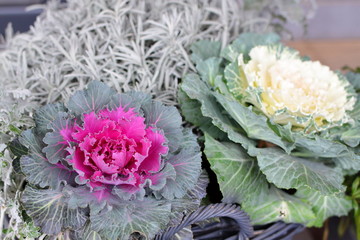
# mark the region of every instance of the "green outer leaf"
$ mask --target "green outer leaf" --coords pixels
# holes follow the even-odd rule
[[[360,73],[349,72],[345,75],[348,81],[349,81],[356,91],[359,91],[360,89]]]
[[[190,49],[191,49],[192,53],[191,57],[192,61],[196,63],[197,64],[200,62],[212,57],[219,57],[221,49],[221,43],[219,42],[209,41],[205,40],[201,40],[193,44]]]
[[[211,169],[216,173],[221,192],[223,193],[223,202],[236,202],[241,204],[243,208],[251,217],[253,224],[264,224],[280,220],[287,222],[294,222],[307,223],[311,221],[315,218],[310,206],[299,199],[284,192],[272,186],[270,187],[265,177],[260,170],[255,159],[247,155],[246,151],[237,144],[229,142],[221,142],[217,141],[205,133],[205,153],[211,165]]]
[[[183,115],[187,121],[199,127],[202,131],[212,135],[214,138],[215,136],[219,139],[222,139],[226,137],[226,134],[214,125],[211,118],[203,116],[201,112],[201,104],[199,101],[191,99],[187,95],[183,90],[179,89],[178,94],[178,100],[180,104],[182,116]]]
[[[37,134],[45,135],[46,132],[48,132],[48,124],[54,121],[56,117],[57,117],[59,112],[65,112],[67,111],[63,103],[55,103],[53,104],[48,104],[44,106],[37,110],[34,117],[36,125],[36,130]]]
[[[116,94],[116,91],[105,84],[101,82],[97,81],[93,81],[88,84],[87,89],[81,91],[77,91],[69,100],[67,104],[68,110],[78,116],[82,116],[85,112],[86,113],[94,111],[97,112],[102,109],[106,107],[107,104],[111,101],[111,97]]]
[[[349,151],[347,155],[340,156],[338,157],[333,159],[333,162],[339,167],[343,170],[346,170],[343,172],[349,173],[354,172],[350,175],[357,173],[360,169],[360,155],[359,155],[352,151]]]
[[[232,62],[236,61],[239,55],[243,54],[246,60],[250,57],[248,55],[250,51],[254,46],[263,45],[269,45],[277,43],[280,41],[280,37],[277,34],[273,33],[264,34],[254,33],[243,33],[231,44],[227,47],[221,52],[221,56],[228,60],[228,61]]]
[[[306,153],[306,156],[311,157],[316,157],[333,158],[335,157],[347,155],[349,151],[347,147],[343,144],[326,139],[316,136],[313,139],[311,136],[307,137],[300,134],[294,134],[295,142],[297,149],[297,150],[301,150],[301,152]]]
[[[230,93],[239,101],[242,102],[243,100],[246,96],[247,95],[246,90],[248,86],[247,82],[246,77],[242,69],[238,65],[238,61],[236,60],[235,62],[231,63],[225,67],[224,74],[226,81],[225,81]]]
[[[239,143],[246,149],[256,144],[254,140],[248,138],[243,132],[242,128],[232,119],[228,116],[223,108],[217,102],[215,98],[211,93],[208,88],[206,84],[200,80],[199,76],[194,74],[190,74],[185,77],[181,86],[181,89],[187,94],[189,98],[197,100],[201,103],[201,111],[202,115],[211,119],[213,124],[224,132],[228,134],[229,139],[235,142]]]
[[[57,234],[61,231],[66,228],[75,229],[82,227],[85,223],[87,219],[84,209],[79,208],[75,209],[69,209],[66,201],[66,197],[61,190],[39,189],[34,188],[28,185],[25,189],[22,196],[21,200],[25,209],[27,214],[32,217],[36,225],[41,227],[42,232],[48,234],[53,235]]]
[[[308,160],[287,155],[288,154],[277,148],[274,147],[270,148],[256,149],[258,164],[261,170],[266,176],[269,182],[274,183],[277,187],[287,189],[293,188],[297,189],[304,186],[307,186],[324,194],[325,195],[329,195],[344,192],[346,188],[342,185],[343,179],[342,174],[338,171],[320,163],[314,162]]]
[[[220,142],[216,140],[209,135],[205,133],[205,148],[204,152],[211,166],[211,169],[216,173],[221,192],[223,193],[223,201],[231,203],[234,202],[240,203],[255,198],[263,192],[268,192],[267,180],[260,170],[255,159],[247,155],[246,151],[240,145],[230,142]]]
[[[10,150],[15,156],[15,157],[12,162],[12,164],[13,168],[16,173],[21,174],[22,172],[20,164],[20,160],[21,156],[25,155],[28,153],[28,149],[20,143],[19,139],[16,139],[9,143],[8,147]]]
[[[314,212],[315,212],[316,218],[307,225],[310,226],[321,227],[326,219],[332,216],[338,216],[338,217],[347,215],[352,208],[352,203],[350,199],[346,199],[344,195],[334,196],[326,196],[322,195],[318,192],[306,187],[302,187],[296,192],[295,196],[299,197],[303,199],[310,205],[311,205]]]
[[[331,162],[338,166],[342,169],[347,171],[350,170],[356,171],[360,170],[360,156],[356,155],[353,151],[354,150],[339,142],[341,134],[343,134],[343,128],[332,129],[331,135],[332,139],[328,139],[330,136],[307,136],[301,133],[296,133],[291,130],[291,124],[283,126],[277,124],[275,125],[271,125],[274,129],[274,131],[278,132],[280,136],[290,142],[294,142],[296,147],[290,155],[299,156],[309,158],[313,158],[314,161]]]
[[[99,208],[99,206],[94,204],[90,206],[90,212],[91,228],[99,233],[103,237],[110,240],[115,239],[129,239],[129,236],[133,233],[138,232],[144,235],[149,239],[153,238],[158,231],[165,227],[169,220],[171,209],[171,205],[169,201],[165,201],[147,198],[142,201],[135,200],[131,201],[123,201],[120,199],[111,202],[111,204],[107,205],[103,208]]]
[[[275,144],[279,146],[289,153],[292,150],[293,146],[292,144],[283,141],[272,129],[268,127],[267,120],[265,116],[255,114],[251,108],[247,108],[242,105],[236,101],[228,99],[222,95],[217,93],[213,93],[218,101],[231,116],[244,130],[247,134],[249,138],[254,139],[258,139],[267,141]]]
[[[28,149],[23,145],[20,143],[19,139],[16,139],[9,143],[9,148],[12,153],[17,157],[20,158],[22,156],[27,154],[28,153]]]
[[[349,116],[353,119],[360,119],[360,97],[358,94],[357,99],[357,100],[352,111],[349,112]]]
[[[253,201],[252,205],[243,205],[243,210],[249,214],[253,224],[265,224],[277,221],[282,221],[290,223],[299,223],[306,224],[314,220],[315,216],[311,209],[311,206],[306,203],[302,200],[294,196],[288,194],[278,189],[273,186],[272,185],[267,193],[263,193],[253,198]]]
[[[216,76],[220,75],[218,74],[222,75],[220,72],[221,66],[222,60],[221,58],[217,58],[213,57],[203,61],[199,61],[199,62],[196,67],[203,80],[207,82],[212,86],[214,86]]]
[[[40,157],[39,155],[32,154],[30,155],[26,155],[20,158],[21,170],[26,176],[26,180],[32,184],[38,185],[43,188],[46,187],[50,187],[55,190],[62,182],[73,183],[75,178],[77,174],[73,171],[69,170],[64,167],[57,166],[49,163],[44,157]]]
[[[342,141],[346,144],[351,147],[355,147],[359,145],[360,141],[360,125],[358,121],[356,125],[355,125],[351,128],[343,132],[342,133],[340,139]]]

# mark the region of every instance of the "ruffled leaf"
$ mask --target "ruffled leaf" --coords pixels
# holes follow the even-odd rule
[[[203,116],[211,119],[213,125],[214,125],[228,135],[228,138],[235,142],[239,143],[246,149],[256,144],[254,140],[248,138],[245,134],[241,127],[231,118],[227,115],[225,111],[220,104],[217,103],[216,99],[213,95],[209,90],[207,85],[201,81],[198,75],[192,74],[188,74],[184,79],[181,88],[187,95],[190,99],[197,100],[201,105],[200,109]],[[209,132],[210,134],[213,132]],[[187,117],[187,115],[184,116]]]
[[[35,154],[27,155],[21,157],[20,162],[22,171],[26,176],[27,181],[34,185],[38,185],[43,188],[45,187],[49,187],[53,189],[57,189],[61,182],[73,183],[75,178],[77,174],[75,172],[68,169],[60,164],[52,164],[48,162],[46,158]]]
[[[22,202],[28,215],[31,217],[37,226],[41,227],[42,232],[47,234],[54,235],[58,233],[66,228],[75,229],[81,228],[85,223],[87,219],[85,210],[80,208],[72,209],[68,208],[66,198],[67,200],[67,196],[59,189],[55,190],[47,189],[37,189],[30,186],[27,186],[24,191],[22,197]]]
[[[69,100],[67,104],[67,108],[73,113],[78,116],[84,113],[92,112],[93,111],[97,112],[105,108],[107,104],[111,101],[111,97],[116,94],[116,91],[105,84],[101,82],[97,81],[93,81],[88,84],[87,89],[81,91],[77,91]]]
[[[230,93],[239,101],[242,102],[244,98],[246,95],[246,89],[248,86],[246,79],[246,77],[242,69],[238,65],[237,61],[227,65],[224,71],[224,76],[226,80],[227,81],[225,81]]]
[[[224,108],[231,116],[244,130],[247,134],[249,138],[262,140],[273,143],[279,146],[289,153],[292,150],[293,146],[292,144],[285,142],[274,132],[268,127],[267,122],[267,118],[261,115],[258,115],[253,112],[251,108],[247,108],[235,101],[228,99],[222,95],[218,94],[215,94],[216,98],[221,104]]]
[[[291,142],[295,143],[296,148],[292,151],[291,155],[295,156],[311,158],[315,159],[323,158],[322,161],[327,162],[331,162],[338,166],[344,170],[352,170],[356,171],[360,170],[360,164],[359,157],[348,147],[340,142],[342,134],[348,131],[351,131],[352,127],[345,131],[342,129],[337,128],[337,133],[332,132],[331,135],[332,139],[327,139],[323,137],[316,136],[304,135],[301,133],[291,132],[291,125],[282,126],[278,125],[271,126],[284,138]],[[355,128],[354,132],[358,131]],[[324,136],[328,138],[329,136]]]
[[[300,189],[296,192],[296,196],[301,198],[310,205],[312,206],[312,210],[315,212],[316,218],[307,225],[310,226],[321,227],[326,219],[332,216],[346,216],[352,208],[352,203],[350,199],[346,199],[344,195],[326,196],[322,195],[318,192],[306,187]]]

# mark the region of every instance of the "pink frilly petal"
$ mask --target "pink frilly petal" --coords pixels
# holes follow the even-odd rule
[[[79,126],[75,126],[75,128],[76,132],[72,134],[73,138],[76,140],[80,142],[83,141],[84,137],[85,137],[90,133],[95,133],[100,131],[103,127],[103,121],[105,120],[100,119],[96,116],[95,112],[91,112],[88,114],[84,114],[84,123],[82,127],[82,128]]]
[[[99,169],[100,170],[104,173],[109,174],[114,174],[118,172],[119,167],[118,167],[113,164],[105,163],[104,158],[106,157],[103,155],[99,155],[95,153],[94,153],[92,154],[91,155],[92,161],[94,162]]]
[[[85,160],[84,153],[78,148],[76,148],[73,153],[72,155],[72,159],[68,159],[68,162],[72,165],[73,169],[79,174],[79,176],[89,179],[93,172],[93,169],[85,165],[84,164],[84,158]]]
[[[106,108],[97,114],[93,112],[84,115],[84,124],[81,126],[77,125],[72,129],[64,131],[64,135],[78,146],[71,148],[69,144],[70,153],[72,157],[68,161],[79,175],[79,184],[87,184],[90,188],[96,192],[98,199],[102,199],[108,195],[110,190],[115,186],[125,192],[132,194],[138,191],[146,192],[142,187],[149,181],[156,185],[161,185],[163,181],[161,180],[162,176],[151,176],[150,174],[160,171],[162,164],[161,160],[162,156],[168,153],[168,149],[165,136],[159,131],[145,125],[145,119],[137,114],[131,109],[126,111],[121,107],[111,111]]]
[[[118,174],[108,175],[103,174],[101,171],[98,171],[94,172],[90,179],[92,183],[93,182],[98,182],[100,183],[113,185],[128,184],[132,185],[136,184],[137,180],[135,176],[131,175],[123,177],[119,176]]]
[[[99,113],[102,117],[106,117],[112,120],[117,122],[121,128],[124,135],[137,141],[144,137],[145,133],[145,130],[146,126],[144,122],[144,118],[136,115],[133,111],[133,109],[129,109],[128,111],[123,111],[125,110],[121,107],[120,107],[115,110],[111,111],[110,111],[106,109],[102,111]]]
[[[160,170],[161,162],[161,155],[164,155],[168,153],[168,147],[164,145],[166,141],[165,137],[161,133],[157,131],[153,131],[153,129],[151,128],[147,128],[146,131],[146,135],[147,139],[151,142],[151,146],[149,150],[148,157],[144,159],[138,170],[142,170],[148,172],[153,171],[151,172],[156,172]]]

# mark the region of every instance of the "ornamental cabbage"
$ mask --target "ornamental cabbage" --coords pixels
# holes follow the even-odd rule
[[[101,82],[95,81],[89,84],[87,89],[75,93],[69,100],[66,106],[61,103],[49,104],[39,109],[35,115],[36,128],[24,131],[21,135],[19,149],[27,148],[27,153],[20,158],[21,171],[25,174],[28,183],[21,199],[26,212],[41,229],[43,233],[55,235],[62,231],[68,231],[74,239],[87,239],[91,237],[106,239],[128,239],[135,236],[150,238],[163,229],[179,222],[185,213],[195,210],[199,206],[201,198],[204,197],[207,179],[201,172],[201,153],[195,137],[190,130],[182,127],[182,120],[176,108],[165,106],[159,102],[153,101],[149,95],[137,92],[119,94]]]
[[[331,72],[327,67],[299,56],[298,52],[283,46],[277,34],[258,34],[246,33],[222,50],[220,42],[199,41],[192,46],[192,58],[198,71],[185,76],[179,91],[179,100],[183,114],[187,120],[200,128],[205,134],[205,147],[204,152],[217,178],[224,202],[238,202],[249,215],[254,224],[265,224],[276,221],[295,222],[311,226],[321,226],[327,217],[346,215],[352,207],[351,201],[345,195],[344,177],[358,172],[360,168],[359,144],[360,140],[360,106],[356,92],[358,84],[338,73]]]
[[[248,88],[240,89],[246,92],[245,100],[257,107],[268,117],[272,119],[275,123],[284,124],[291,123],[293,127],[302,128],[306,128],[310,125],[317,129],[327,125],[336,123],[342,124],[350,120],[346,112],[353,109],[355,102],[355,98],[352,93],[346,92],[350,84],[345,80],[341,80],[339,75],[330,70],[327,66],[322,65],[318,62],[308,61],[302,61],[297,52],[287,48],[283,48],[267,46],[256,46],[251,49],[249,55],[250,59],[246,64],[241,53],[238,59],[240,71],[244,74],[241,80]],[[229,91],[236,92],[236,88]]]

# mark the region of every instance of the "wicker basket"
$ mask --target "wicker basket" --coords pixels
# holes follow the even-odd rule
[[[258,240],[290,240],[296,234],[304,229],[304,226],[300,224],[287,224],[282,222],[278,222],[274,224],[262,226],[255,226],[255,232],[250,222],[250,219],[248,215],[240,209],[240,207],[234,204],[219,203],[201,207],[196,211],[185,217],[179,225],[166,229],[163,233],[156,236],[154,240],[161,240],[178,239],[174,236],[185,227],[190,226],[194,239],[199,240],[243,240],[247,239]],[[203,225],[198,225],[196,224],[212,218],[219,218],[221,220]]]

